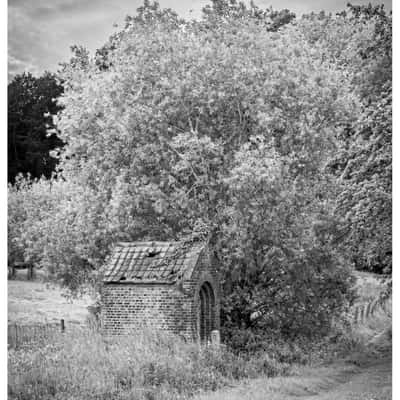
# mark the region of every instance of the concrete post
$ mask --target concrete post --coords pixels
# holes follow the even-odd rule
[[[211,345],[219,347],[220,345],[220,334],[219,330],[214,330],[212,331],[211,332]]]

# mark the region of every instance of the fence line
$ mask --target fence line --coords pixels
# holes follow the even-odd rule
[[[41,345],[52,342],[56,339],[60,339],[66,336],[83,335],[81,334],[91,335],[95,332],[99,331],[100,327],[98,319],[89,317],[85,324],[67,323],[63,318],[59,322],[49,323],[24,324],[10,323],[8,325],[8,348],[33,347],[37,345]]]
[[[62,319],[57,323],[42,323],[25,325],[14,323],[8,324],[8,347],[15,348],[28,345],[43,344],[50,339],[66,332],[64,319]]]
[[[356,324],[365,322],[368,318],[372,316],[379,310],[381,310],[388,314],[391,312],[389,306],[389,302],[390,298],[377,298],[364,303],[355,306],[352,312],[352,323]]]

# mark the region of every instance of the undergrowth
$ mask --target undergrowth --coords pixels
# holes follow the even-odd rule
[[[356,362],[360,359],[359,355],[380,355],[391,351],[391,300],[386,309],[382,309],[362,323],[354,324],[344,318],[337,321],[327,336],[312,340],[298,337],[290,341],[271,335],[253,345],[248,341],[249,348],[243,353],[234,352],[226,347],[206,347],[193,343],[187,343],[179,338],[152,331],[133,332],[131,336],[106,339],[93,330],[72,331],[54,338],[45,347],[27,347],[8,351],[8,392],[10,400],[67,400],[161,400],[186,399],[202,391],[213,391],[242,379],[290,374],[293,366],[331,361],[343,357],[353,357]]]
[[[213,391],[239,380],[264,376],[271,377],[290,373],[291,366],[331,360],[351,354],[369,352],[368,347],[383,327],[390,327],[390,315],[379,312],[378,316],[362,325],[352,326],[338,324],[332,331],[330,335],[315,341],[297,339],[289,343],[272,337],[265,341],[257,352],[235,353],[224,346],[218,347],[206,347],[191,343],[187,343],[178,337],[166,336],[156,332],[137,332],[128,337],[106,339],[98,333],[88,330],[69,333],[40,348],[25,348],[9,351],[8,364],[8,387],[9,399],[22,400],[79,399],[96,400],[160,400],[185,399],[204,391]]]
[[[41,348],[31,349],[10,350],[8,362],[8,385],[9,399],[27,400],[44,399],[99,399],[128,399],[132,400],[183,399],[201,391],[215,390],[236,380],[256,377],[260,375],[273,376],[285,373],[289,368],[289,364],[272,356],[265,352],[256,356],[235,355],[226,348],[200,347],[195,344],[186,343],[175,337],[165,337],[147,332],[137,333],[131,337],[122,337],[112,340],[106,340],[96,333],[80,332],[49,344]]]

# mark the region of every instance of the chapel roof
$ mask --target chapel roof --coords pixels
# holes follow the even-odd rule
[[[181,279],[186,271],[194,268],[201,252],[205,246],[205,242],[196,242],[192,243],[184,242],[119,242],[115,246],[108,261],[105,266],[103,273],[103,282],[108,283],[173,283]]]

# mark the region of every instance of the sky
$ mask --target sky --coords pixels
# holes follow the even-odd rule
[[[8,0],[8,76],[10,80],[15,74],[27,71],[37,75],[46,71],[56,71],[59,63],[70,58],[70,46],[75,44],[82,45],[92,52],[104,44],[109,36],[116,30],[115,24],[122,26],[125,16],[134,14],[137,8],[143,4],[143,0]],[[294,12],[299,16],[307,12],[324,10],[328,12],[335,12],[345,9],[348,0],[255,0],[256,5],[263,8],[271,6],[278,10],[286,8]],[[210,3],[210,0],[158,0],[162,8],[170,7],[180,15],[187,18],[199,16],[203,6]],[[392,9],[391,0],[370,0],[373,4],[384,3],[387,9]],[[368,4],[369,0],[352,0],[352,4]]]

